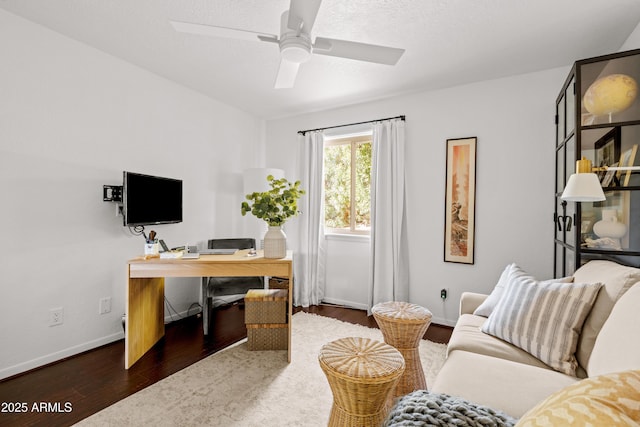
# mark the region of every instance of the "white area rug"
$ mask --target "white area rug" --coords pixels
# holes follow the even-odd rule
[[[356,325],[317,315],[300,312],[292,317],[292,361],[288,365],[285,351],[247,351],[246,340],[196,363],[78,423],[82,426],[227,426],[257,427],[274,426],[327,426],[332,401],[331,391],[317,359],[320,348],[325,344],[339,338],[354,336],[383,340],[380,330]],[[432,383],[445,358],[446,345],[422,340],[420,347],[421,359],[428,384]]]

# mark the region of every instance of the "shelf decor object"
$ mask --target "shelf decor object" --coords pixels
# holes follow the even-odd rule
[[[612,209],[602,209],[602,219],[593,225],[593,232],[602,240],[598,243],[602,247],[606,247],[617,250],[621,250],[622,248],[620,239],[626,235],[627,231],[627,226],[624,224],[618,221],[618,215],[616,210]]]
[[[621,112],[629,108],[636,98],[638,89],[637,82],[630,76],[623,74],[612,74],[600,78],[593,83],[587,90],[584,96],[583,101],[586,110],[595,115],[608,115],[611,124],[613,114]]]
[[[620,158],[618,175],[617,176],[619,180],[624,172],[626,172],[624,180],[625,181],[621,184],[625,187],[629,185],[631,175],[632,171],[640,169],[640,167],[635,167],[633,166],[638,147],[638,144],[634,144],[631,148],[625,151]]]
[[[447,140],[446,175],[445,218],[444,261],[469,264],[474,264],[475,210],[476,153],[477,137]]]

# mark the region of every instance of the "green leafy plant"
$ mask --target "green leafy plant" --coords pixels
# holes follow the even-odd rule
[[[300,186],[300,180],[293,183],[284,178],[280,179],[275,179],[271,174],[266,178],[272,189],[264,192],[255,192],[246,195],[247,201],[242,201],[241,210],[243,216],[250,213],[268,223],[269,226],[281,226],[291,217],[298,215],[297,201],[306,192]]]

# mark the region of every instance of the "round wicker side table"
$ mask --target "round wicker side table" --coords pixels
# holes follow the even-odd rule
[[[318,358],[321,367],[326,376],[333,394],[333,402],[328,426],[333,427],[379,427],[384,421],[388,413],[387,399],[396,383],[402,374],[405,366],[402,355],[394,348],[381,342],[365,338],[349,337],[330,342],[321,348]]]
[[[418,305],[405,302],[392,301],[376,304],[372,309],[373,315],[380,328],[386,343],[396,348],[404,357],[406,366],[404,373],[398,382],[393,393],[389,396],[390,404],[397,397],[403,396],[413,391],[427,388],[425,377],[419,354],[419,344],[431,322],[432,314],[429,310]]]

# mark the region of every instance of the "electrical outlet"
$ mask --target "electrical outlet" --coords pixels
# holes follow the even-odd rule
[[[49,318],[49,326],[54,326],[63,324],[64,320],[64,309],[61,307],[57,308],[54,308],[50,309]]]
[[[99,314],[106,314],[110,312],[111,312],[111,297],[104,297],[99,300]]]
[[[440,293],[440,296],[443,301],[446,300],[446,299],[448,295],[448,290],[443,288]]]

